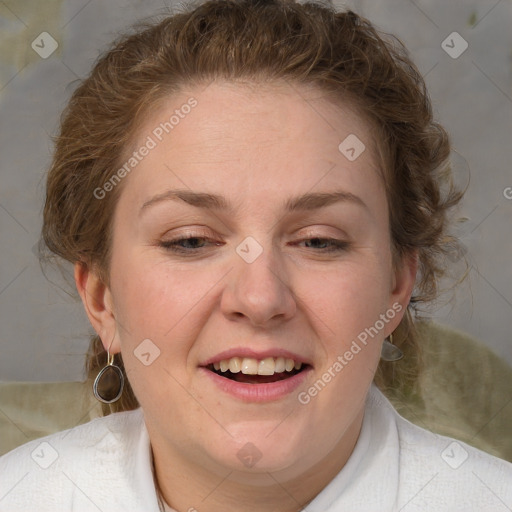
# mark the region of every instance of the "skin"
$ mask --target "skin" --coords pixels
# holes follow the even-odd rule
[[[114,218],[110,286],[103,284],[92,267],[75,265],[76,284],[93,327],[113,353],[121,351],[129,380],[142,407],[152,445],[158,482],[166,501],[177,510],[224,511],[297,510],[314,498],[343,467],[356,444],[364,413],[364,402],[379,361],[382,341],[398,326],[413,291],[417,259],[411,254],[394,270],[392,265],[387,203],[371,128],[349,104],[333,104],[316,89],[277,83],[256,87],[217,81],[205,88],[193,87],[167,98],[139,129],[132,150],[141,146],[153,129],[193,96],[199,103],[124,179]],[[292,351],[310,361],[313,369],[299,389],[282,399],[265,403],[247,403],[223,393],[198,368],[201,362],[232,347],[249,347],[259,351],[277,347]],[[352,341],[397,302],[404,308],[306,406],[298,402],[297,393],[306,390],[349,348]],[[200,209],[180,201],[161,201],[140,211],[143,203],[167,190],[178,188],[224,195],[233,205],[230,211]],[[317,210],[286,213],[281,205],[289,198],[310,192],[328,192],[341,189],[361,197],[366,207],[345,200]],[[159,246],[159,242],[184,236],[212,239],[183,247],[195,256],[179,255]],[[349,161],[337,147],[352,132],[365,143],[366,149],[355,161]],[[161,350],[159,358],[145,367],[133,353],[141,341],[149,338]],[[250,265],[234,250],[249,235],[260,244],[264,252]],[[257,448],[262,458],[250,469],[236,455],[248,441]],[[310,238],[333,238],[350,243],[344,250],[329,253],[321,250],[325,245]]]

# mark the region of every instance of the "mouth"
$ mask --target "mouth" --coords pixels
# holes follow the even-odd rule
[[[221,377],[235,382],[247,384],[265,384],[277,382],[289,379],[309,369],[310,365],[289,358],[281,357],[269,357],[259,360],[254,358],[244,357],[234,357],[209,364],[205,368],[210,371]]]

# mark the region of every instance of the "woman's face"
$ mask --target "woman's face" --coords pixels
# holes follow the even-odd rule
[[[146,121],[128,155],[136,159],[128,165],[114,219],[110,288],[106,293],[107,314],[98,329],[106,345],[114,337],[111,352],[121,351],[129,380],[142,407],[154,450],[190,461],[203,468],[240,470],[254,473],[271,471],[294,476],[340,453],[348,439],[357,439],[365,398],[379,361],[382,340],[396,328],[408,302],[414,281],[415,264],[406,261],[399,272],[393,273],[386,197],[370,128],[348,105],[334,106],[318,90],[286,85],[252,87],[216,82],[205,88],[194,88],[168,98]]]

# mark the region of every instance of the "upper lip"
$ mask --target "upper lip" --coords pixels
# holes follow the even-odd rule
[[[234,357],[251,358],[258,360],[262,360],[269,357],[275,358],[280,357],[292,359],[296,362],[298,362],[311,365],[310,361],[306,358],[295,353],[279,348],[269,349],[262,351],[258,351],[248,348],[239,347],[241,348],[233,348],[217,354],[200,363],[200,366],[205,367],[214,363],[217,363],[223,360],[227,360]]]

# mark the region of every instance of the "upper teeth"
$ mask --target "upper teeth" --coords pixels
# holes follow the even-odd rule
[[[214,369],[223,372],[229,371],[235,373],[241,372],[248,375],[272,375],[275,373],[280,373],[286,371],[290,372],[295,369],[300,370],[303,364],[292,359],[280,357],[275,358],[269,357],[262,360],[258,360],[253,358],[246,358],[234,357],[232,358],[213,363]]]

